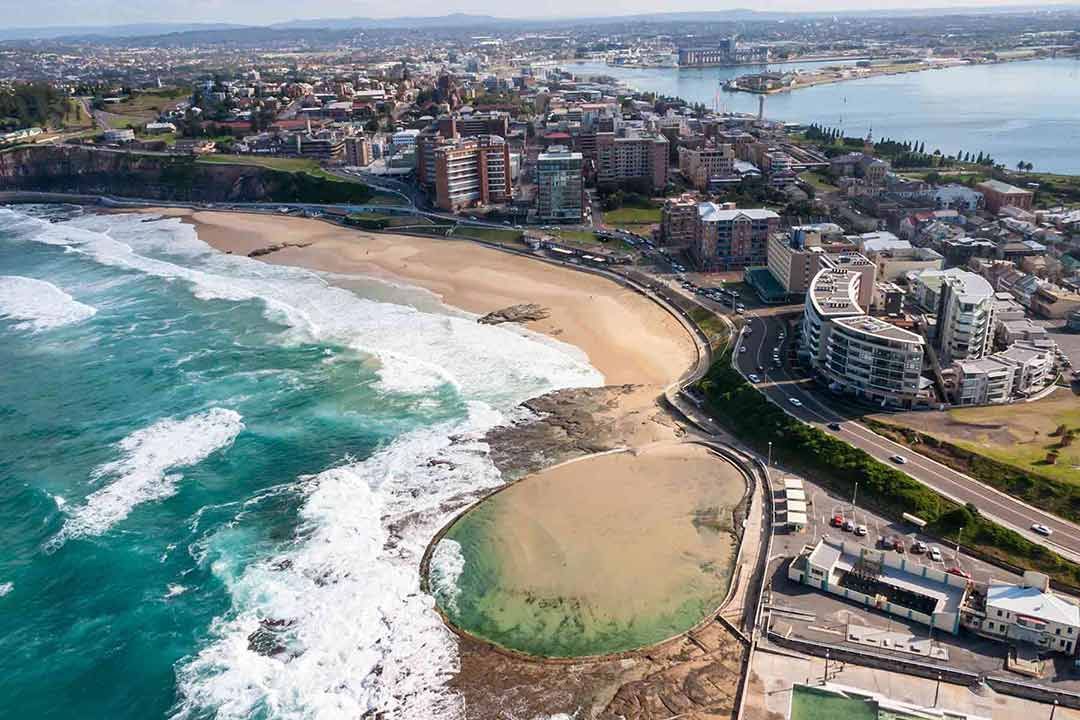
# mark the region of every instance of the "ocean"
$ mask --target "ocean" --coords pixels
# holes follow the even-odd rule
[[[215,252],[181,221],[136,214],[93,214],[65,205],[0,208],[0,576],[0,680],[1,716],[15,718],[355,718],[374,710],[395,718],[460,718],[461,700],[445,685],[458,667],[455,642],[418,586],[418,560],[434,533],[479,493],[502,482],[482,439],[489,428],[516,420],[520,401],[555,389],[599,385],[604,380],[578,349],[512,327],[482,325],[422,290],[362,277],[335,277]],[[443,585],[455,582],[459,559],[439,553],[433,573]]]
[[[822,85],[765,97],[765,117],[774,120],[818,124],[841,129],[849,136],[924,142],[928,151],[940,148],[944,154],[986,152],[1010,168],[1020,161],[1031,162],[1037,171],[1080,175],[1080,58],[1059,58],[1042,60],[966,66]],[[718,101],[722,110],[758,113],[758,95],[720,92],[720,85],[734,76],[763,71],[766,67],[706,68],[637,68],[611,67],[595,63],[567,63],[565,69],[578,75],[610,75],[639,90],[679,97],[711,107]],[[789,71],[839,63],[773,64],[768,69]]]

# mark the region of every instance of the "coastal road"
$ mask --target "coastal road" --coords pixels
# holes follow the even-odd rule
[[[793,334],[788,328],[783,344],[779,340],[779,334],[787,325],[781,318],[756,316],[747,318],[751,333],[740,337],[740,348],[736,351],[737,366],[744,376],[758,374],[757,389],[793,416],[862,449],[877,459],[902,471],[943,495],[958,502],[973,504],[981,513],[1074,561],[1080,562],[1080,527],[996,490],[973,478],[917,453],[880,435],[831,409],[808,390],[812,380],[793,377],[786,364],[778,369],[772,365],[772,350],[780,344],[782,358],[788,355]],[[1054,531],[1048,539],[1030,530],[1033,523],[1041,523]],[[895,455],[903,456],[907,462],[901,465],[890,460]],[[841,424],[839,431],[828,428],[831,423]],[[792,397],[802,404],[792,404]]]

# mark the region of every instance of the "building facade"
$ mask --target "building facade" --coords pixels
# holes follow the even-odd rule
[[[698,216],[691,254],[698,268],[707,271],[739,269],[754,265],[764,265],[766,261],[766,251],[769,237],[779,229],[780,216],[776,213],[765,209],[726,209],[710,201],[698,204]]]
[[[367,137],[359,135],[350,136],[345,139],[345,161],[348,166],[365,167],[373,162],[373,154],[371,142]]]
[[[735,150],[733,145],[719,144],[721,145],[708,145],[695,149],[681,146],[678,151],[679,167],[680,172],[690,185],[700,191],[706,191],[712,178],[730,177],[734,175]]]
[[[635,133],[620,135],[613,133],[598,133],[596,139],[596,182],[598,186],[615,186],[637,182],[650,192],[662,191],[666,186],[668,181],[668,164],[669,142],[662,134],[650,133]]]
[[[814,372],[834,391],[848,393],[867,401],[898,407],[912,407],[925,397],[922,373],[925,343],[922,336],[869,316],[867,312],[873,299],[875,282],[875,265],[863,256],[853,253],[836,256],[824,256],[823,268],[813,278],[805,298],[802,333],[802,350]]]
[[[975,185],[975,189],[983,195],[986,209],[996,215],[1004,206],[1011,206],[1030,211],[1033,205],[1034,193],[997,180],[987,180]]]
[[[583,158],[580,152],[572,152],[562,146],[553,146],[538,156],[536,168],[536,211],[538,220],[576,223],[581,221],[583,209]]]
[[[666,247],[689,247],[694,240],[698,216],[697,208],[698,202],[693,196],[685,195],[680,197],[667,199],[662,207],[659,237],[659,245]]]
[[[440,209],[455,212],[463,208],[511,201],[513,195],[508,144],[499,136],[480,136],[437,148],[435,152],[436,190],[436,204]]]

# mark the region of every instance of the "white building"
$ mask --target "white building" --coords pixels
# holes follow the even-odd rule
[[[921,376],[925,342],[920,335],[869,316],[867,312],[873,299],[875,266],[862,255],[852,254],[835,258],[826,256],[830,266],[815,275],[806,296],[803,320],[803,351],[808,357],[810,366],[834,391],[847,392],[876,403],[910,408],[926,395],[927,382]]]
[[[1080,607],[1049,591],[1049,579],[1043,573],[1025,572],[1023,581],[1020,585],[992,582],[986,587],[985,608],[981,613],[979,608],[966,608],[962,616],[963,625],[983,634],[1000,639],[1028,643],[1044,649],[1067,654],[1075,654],[1080,633]]]
[[[913,286],[914,296],[926,309],[936,312],[937,318],[935,342],[943,366],[958,360],[977,359],[989,353],[992,348],[994,329],[994,313],[995,293],[990,283],[980,276],[958,267],[942,271],[927,270],[917,275]]]
[[[934,191],[935,206],[940,209],[954,209],[964,213],[971,213],[976,211],[983,201],[983,194],[963,185],[955,184],[951,184],[936,187]]]
[[[991,357],[981,359],[960,361],[953,365],[956,379],[956,387],[953,402],[958,405],[979,405],[1005,403],[1009,400],[1013,392],[1014,369],[1008,363],[1003,363]]]

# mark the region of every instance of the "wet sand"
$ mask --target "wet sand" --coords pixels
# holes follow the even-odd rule
[[[163,209],[150,211],[181,218],[196,225],[199,237],[219,250],[240,254],[282,243],[295,245],[261,256],[261,260],[335,273],[359,273],[423,287],[438,295],[444,303],[480,315],[517,304],[536,303],[551,311],[547,319],[524,323],[525,327],[579,347],[610,384],[633,383],[663,387],[678,379],[693,363],[697,353],[692,340],[676,319],[647,299],[608,280],[596,276],[491,249],[466,240],[433,239],[363,232],[308,219],[241,213]]]
[[[643,450],[599,455],[557,466],[529,477],[484,501],[450,529],[447,538],[460,544],[466,565],[457,585],[461,590],[447,614],[461,627],[507,647],[540,655],[573,656],[620,652],[663,640],[695,625],[717,606],[727,592],[735,549],[731,512],[745,494],[744,479],[737,469],[701,445],[663,443]]]

